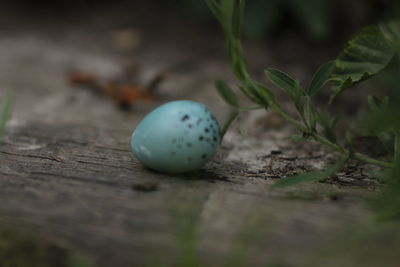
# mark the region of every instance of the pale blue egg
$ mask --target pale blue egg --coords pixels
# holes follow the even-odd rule
[[[205,105],[192,101],[182,100],[170,102],[160,106],[147,115],[137,126],[132,135],[131,142],[132,151],[137,158],[141,163],[149,168],[166,173],[182,173],[196,170],[212,159],[218,148],[220,141],[220,128],[217,120],[210,110]]]

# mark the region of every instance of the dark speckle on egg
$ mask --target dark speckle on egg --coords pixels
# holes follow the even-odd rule
[[[203,120],[204,119],[199,118],[196,123],[197,126],[200,125]]]
[[[181,119],[181,121],[185,121],[190,119],[190,116],[187,114],[185,114]]]
[[[188,147],[192,147],[192,143],[189,142],[185,145]]]
[[[188,128],[192,128],[194,126],[192,124],[188,124]]]
[[[203,141],[204,139],[204,137],[203,136],[199,136],[199,141]]]

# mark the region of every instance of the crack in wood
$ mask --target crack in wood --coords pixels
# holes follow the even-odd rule
[[[76,160],[76,162],[86,164],[88,164],[102,166],[116,168],[121,169],[125,169],[130,171],[134,171],[134,169],[132,168],[130,168],[122,166],[118,166],[106,164],[102,163],[92,162],[80,160]]]
[[[36,155],[32,155],[22,154],[8,152],[4,151],[0,151],[0,153],[13,156],[22,157],[34,158],[48,160],[58,162],[62,162],[59,157],[55,156],[48,157]]]
[[[36,172],[31,172],[31,177],[38,176],[52,176],[57,177],[62,179],[71,180],[75,181],[88,183],[95,184],[105,185],[115,187],[120,186],[121,184],[117,182],[100,180],[95,179],[91,179],[84,177],[75,176],[67,175],[56,173]]]

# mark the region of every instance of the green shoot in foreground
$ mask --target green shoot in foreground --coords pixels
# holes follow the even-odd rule
[[[14,98],[13,94],[11,90],[8,90],[4,96],[4,98],[0,103],[0,144],[4,141],[4,137],[6,128],[6,124],[9,119],[11,116],[13,98]]]

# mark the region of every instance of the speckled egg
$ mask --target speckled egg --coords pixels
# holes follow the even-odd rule
[[[141,163],[149,168],[166,173],[182,173],[196,170],[212,159],[216,152],[220,142],[220,128],[218,122],[213,114],[205,105],[192,101],[183,100],[170,102],[160,106],[147,115],[138,125],[132,135],[131,142],[132,151]]]

